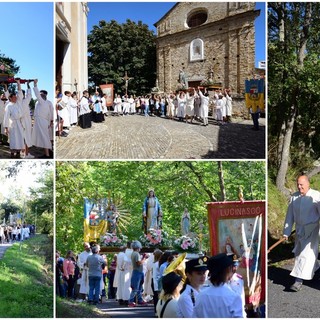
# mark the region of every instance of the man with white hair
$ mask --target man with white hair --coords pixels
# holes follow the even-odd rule
[[[134,301],[137,296],[139,306],[140,305],[146,305],[147,303],[142,298],[142,286],[144,281],[143,264],[148,257],[149,256],[145,254],[141,257],[139,253],[142,247],[141,243],[139,241],[135,240],[136,241],[133,241],[131,246],[132,246],[133,251],[131,256],[132,266],[133,268],[131,280],[131,286],[132,290],[131,292],[128,306],[130,307],[134,307],[137,305]]]
[[[304,175],[300,175],[297,180],[297,187],[299,191],[293,194],[289,205],[284,225],[283,236],[286,241],[291,233],[293,225],[295,223],[296,231],[295,246],[293,250],[295,257],[294,267],[290,275],[295,277],[295,283],[289,288],[295,292],[300,291],[304,280],[311,280],[316,272],[319,268],[318,253],[319,255],[319,240],[320,196],[320,192],[310,188],[310,183],[308,177]]]

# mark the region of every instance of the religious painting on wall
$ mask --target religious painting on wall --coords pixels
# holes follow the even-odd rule
[[[265,301],[265,245],[266,241],[265,236],[265,201],[237,201],[235,202],[222,202],[208,203],[208,213],[210,236],[210,242],[211,254],[225,253],[238,263],[237,273],[240,274],[244,281],[246,304],[249,309],[250,306],[257,307]]]
[[[106,94],[106,105],[108,106],[112,106],[113,104],[114,96],[113,91],[114,93],[114,88],[113,84],[103,84],[105,85],[100,85],[101,91],[102,89],[103,94]]]

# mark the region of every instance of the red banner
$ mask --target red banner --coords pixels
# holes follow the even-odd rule
[[[243,277],[247,304],[257,306],[265,301],[265,273],[266,253],[265,212],[266,210],[265,201],[247,201],[243,202],[237,201],[232,202],[221,202],[207,203],[209,225],[211,254],[214,255],[224,252],[228,255],[232,256],[236,255],[239,261],[239,266],[237,272]]]

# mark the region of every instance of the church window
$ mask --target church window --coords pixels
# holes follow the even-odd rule
[[[207,21],[208,15],[206,11],[202,10],[198,11],[196,11],[190,14],[188,18],[187,19],[187,24],[189,28],[192,28],[197,27],[203,24]]]

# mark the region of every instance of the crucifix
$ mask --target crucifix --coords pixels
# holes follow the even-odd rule
[[[123,78],[121,79],[125,80],[125,87],[126,93],[125,93],[127,96],[128,86],[128,82],[130,79],[134,79],[132,77],[128,77],[127,72],[126,70],[125,73],[125,74]]]

